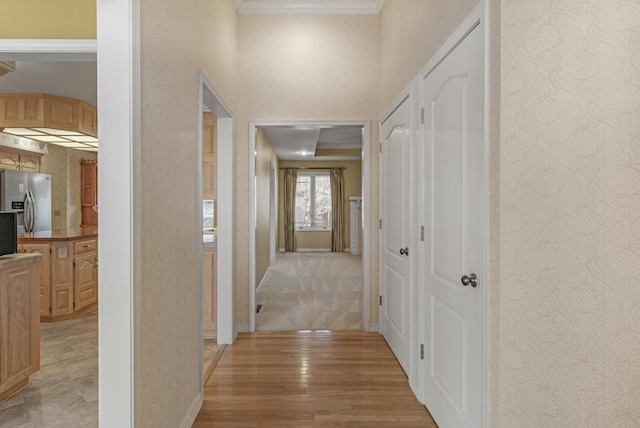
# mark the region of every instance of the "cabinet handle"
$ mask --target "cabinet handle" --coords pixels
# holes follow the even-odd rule
[[[91,246],[89,244],[85,244],[84,243],[83,248],[88,248]]]

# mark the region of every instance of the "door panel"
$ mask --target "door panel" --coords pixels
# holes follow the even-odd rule
[[[383,251],[381,293],[383,300],[381,308],[381,330],[385,338],[405,372],[409,373],[410,329],[410,300],[409,257],[400,253],[401,249],[408,247],[409,238],[408,234],[409,222],[409,188],[410,120],[409,101],[407,98],[381,125],[381,136],[383,145],[381,183],[383,188],[382,207],[383,226],[381,235]]]
[[[429,345],[425,352],[426,366],[424,384],[425,403],[440,428],[480,427],[482,423],[482,299],[484,283],[483,261],[484,187],[484,51],[483,30],[480,24],[467,35],[464,40],[421,80],[420,89],[425,112],[422,188],[425,193],[425,200],[421,209],[427,237],[423,262],[423,306],[426,313],[425,343]],[[461,276],[475,273],[479,279],[477,287],[462,285]]]

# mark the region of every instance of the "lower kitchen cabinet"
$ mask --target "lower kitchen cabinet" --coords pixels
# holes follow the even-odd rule
[[[217,248],[204,248],[203,253],[203,261],[202,265],[203,273],[203,324],[203,336],[207,338],[217,338]]]
[[[63,240],[45,243],[23,243],[19,245],[19,252],[28,253],[39,253],[43,255],[42,266],[40,277],[40,321],[44,323],[56,322],[77,317],[83,313],[97,306],[98,298],[98,279],[97,238],[74,241]]]
[[[40,369],[40,350],[39,303],[39,256],[17,254],[5,256],[0,260],[0,401],[16,393],[28,384],[29,376]]]

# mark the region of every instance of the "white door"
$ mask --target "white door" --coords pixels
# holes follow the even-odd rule
[[[404,371],[409,374],[410,318],[410,293],[408,244],[409,240],[409,185],[410,119],[409,100],[405,99],[397,109],[381,123],[380,134],[382,145],[381,163],[382,167],[381,175],[382,197],[381,205],[382,221],[381,243],[382,247],[381,274],[380,278],[382,303],[380,309],[381,331]]]
[[[424,402],[440,428],[478,427],[482,425],[482,370],[483,358],[482,299],[485,274],[483,269],[484,191],[484,54],[483,29],[479,24],[431,71],[421,79],[421,103],[424,107],[424,158],[423,179],[424,201],[421,210],[425,227],[424,258],[421,258],[425,317],[425,333]]]

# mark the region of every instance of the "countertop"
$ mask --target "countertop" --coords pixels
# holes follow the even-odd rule
[[[0,269],[3,269],[16,266],[37,262],[41,261],[42,255],[37,253],[14,253],[0,256]]]
[[[18,234],[18,243],[24,243],[50,242],[61,241],[72,241],[97,237],[98,233],[98,229],[97,226],[88,226],[84,227],[72,228],[24,233]]]

